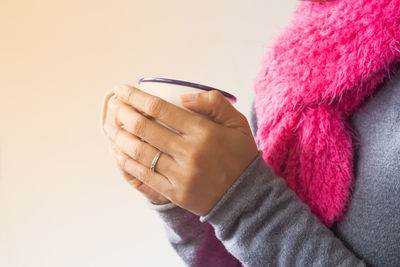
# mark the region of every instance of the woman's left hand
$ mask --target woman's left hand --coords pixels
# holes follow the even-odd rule
[[[229,101],[218,91],[212,91],[191,95],[192,99],[180,97],[182,104],[187,108],[199,114],[192,113],[157,97],[148,94],[134,87],[127,85],[115,87],[114,92],[117,96],[110,104],[110,109],[114,114],[117,124],[107,124],[106,131],[108,136],[121,152],[117,157],[117,161],[122,169],[163,195],[172,202],[200,216],[205,215],[211,210],[258,154],[258,150],[249,125],[245,116],[235,109]],[[150,171],[151,162],[158,151],[155,147],[162,151],[154,172]],[[154,118],[179,131],[178,134],[152,120],[148,117]]]

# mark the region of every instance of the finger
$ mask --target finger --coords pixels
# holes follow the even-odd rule
[[[125,171],[121,169],[119,169],[124,179],[133,187],[142,194],[149,200],[153,203],[156,204],[164,204],[170,202],[166,197],[155,191],[135,177],[134,177]]]
[[[118,149],[131,157],[131,158],[145,166],[150,167],[154,158],[158,154],[159,150],[147,143],[146,143],[127,131],[120,127],[107,122],[104,127],[108,137],[116,145]],[[177,174],[173,170],[177,163],[175,161],[172,157],[165,153],[162,153],[159,158],[155,167],[155,171],[156,171],[167,177],[171,177]]]
[[[237,110],[233,106],[229,100],[221,93],[218,91],[215,90],[197,94],[181,95],[182,105],[195,112],[204,115],[215,122],[219,124],[224,125],[230,127],[234,127],[243,124],[244,116]]]
[[[168,179],[160,174],[152,171],[148,168],[137,162],[129,157],[129,156],[118,150],[117,155],[116,161],[120,168],[124,171],[128,173],[132,176],[136,178],[154,190],[166,196],[166,193],[171,191],[172,185]]]
[[[143,187],[149,187],[143,183],[138,179],[135,177],[134,177],[125,171],[119,168],[120,171],[124,179],[132,186],[139,191],[143,192]]]
[[[118,124],[123,124],[125,129],[136,136],[141,138],[150,144],[154,146],[172,156],[179,154],[177,148],[182,147],[182,137],[178,134],[157,123],[154,121],[147,118],[135,110],[127,104],[115,98],[110,104],[110,110],[115,116]]]
[[[139,89],[132,86],[127,85],[123,85],[117,87],[113,90],[116,95],[122,99],[122,100],[138,110],[141,111],[175,129],[181,133],[188,133],[193,129],[186,123],[189,121],[197,120],[199,117],[192,113],[166,101],[156,96],[151,95],[142,91]]]

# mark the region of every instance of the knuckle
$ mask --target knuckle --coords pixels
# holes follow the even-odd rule
[[[238,111],[238,115],[240,119],[244,122],[247,122],[248,121],[247,118],[243,113],[239,112]]]
[[[130,127],[133,133],[138,136],[143,136],[143,134],[144,134],[147,122],[146,120],[147,120],[146,118],[140,115],[138,116],[136,116],[133,118],[132,119]]]
[[[112,101],[111,99],[111,107],[113,111],[116,118],[120,117],[119,116],[120,108],[120,102],[116,97],[113,97]]]
[[[153,117],[157,117],[161,115],[164,109],[165,105],[165,103],[161,98],[157,97],[149,97],[146,104],[146,113]]]
[[[200,135],[199,139],[198,139],[200,143],[202,143],[204,145],[210,144],[214,139],[215,132],[213,127],[211,126],[207,126],[209,127],[203,127],[203,128]]]
[[[138,178],[143,182],[141,183],[148,184],[149,184],[150,178],[150,174],[149,170],[148,170],[144,168],[140,168],[138,171]]]
[[[123,89],[123,93],[124,97],[128,100],[130,100],[130,96],[131,97],[133,91],[131,86],[127,84],[124,84],[119,87]]]
[[[120,139],[121,131],[120,127],[114,126],[114,130],[112,134],[112,140],[118,141]]]
[[[130,185],[139,190],[141,186],[143,183],[137,179],[130,179],[128,182]]]
[[[209,120],[205,118],[200,116],[196,116],[193,120],[191,124],[193,125],[193,129],[195,129],[197,134],[199,138],[195,138],[198,140],[202,140],[201,136],[208,136],[209,132],[211,131],[210,128],[212,125]]]
[[[193,118],[193,122],[192,123],[195,127],[193,128],[198,129],[201,131],[202,131],[208,127],[209,123],[206,119],[200,116],[195,116],[195,118]]]
[[[190,161],[191,165],[196,166],[200,163],[202,157],[203,157],[202,153],[198,150],[196,149],[194,149],[188,153],[188,160]],[[190,178],[189,176],[188,178]]]
[[[129,104],[130,103],[134,103],[133,98],[134,98],[135,90],[130,86],[129,85],[125,85],[126,90],[127,94],[126,92],[126,98]]]
[[[142,159],[143,155],[143,145],[140,143],[132,141],[131,150],[131,155],[133,159],[138,160]]]
[[[209,92],[209,103],[212,105],[218,104],[222,100],[223,96],[219,91],[213,90]]]
[[[127,158],[124,156],[120,155],[118,160],[119,166],[120,164],[121,169],[126,170],[127,168]]]
[[[208,141],[212,139],[213,139],[214,135],[215,135],[215,131],[214,127],[210,126],[211,127],[207,127],[204,131],[204,137],[206,141]]]
[[[190,142],[185,142],[187,143],[182,143],[185,145],[175,144],[171,144],[171,147],[174,147],[174,151],[177,156],[181,158],[186,158],[188,154],[188,151],[187,146],[190,145]]]

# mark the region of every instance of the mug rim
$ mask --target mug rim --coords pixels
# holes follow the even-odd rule
[[[201,84],[186,81],[167,78],[153,77],[144,77],[140,79],[139,79],[138,83],[139,85],[144,82],[151,82],[166,83],[180,85],[184,86],[191,87],[207,91],[216,90],[223,94],[226,98],[227,97],[233,101],[234,103],[237,102],[237,98],[233,95],[225,91],[216,88]]]

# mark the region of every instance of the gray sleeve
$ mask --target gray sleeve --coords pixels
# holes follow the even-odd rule
[[[171,203],[164,205],[148,204],[158,212],[164,223],[168,240],[187,265],[192,266],[241,266],[241,261],[246,266],[364,266],[366,265],[344,246],[342,242],[310,212],[308,206],[299,200],[292,190],[287,188],[284,180],[274,175],[272,169],[262,160],[262,151],[259,155],[242,174],[212,210],[205,217],[200,217]],[[253,103],[251,113],[251,123],[253,135],[257,132],[257,121]]]
[[[209,222],[215,230],[217,238],[221,240],[227,250],[246,266],[362,266],[366,265],[346,248],[340,240],[311,213],[309,207],[297,198],[294,192],[287,188],[284,180],[274,175],[272,170],[264,161],[260,150],[258,156],[245,171],[211,211],[206,215],[199,218],[203,222]]]
[[[199,217],[184,209],[179,207],[172,203],[161,205],[154,205],[149,202],[150,207],[157,211],[163,221],[164,226],[168,240],[177,253],[188,266],[213,266],[217,267],[221,266],[241,266],[240,262],[227,251],[221,241],[216,238],[213,227],[207,222],[200,222]]]

